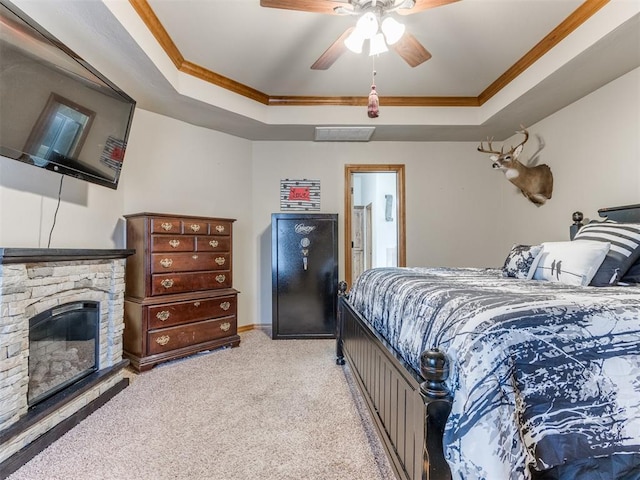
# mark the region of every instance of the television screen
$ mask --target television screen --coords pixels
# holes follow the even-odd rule
[[[119,179],[136,102],[49,33],[9,2],[0,0],[0,155],[115,189]]]

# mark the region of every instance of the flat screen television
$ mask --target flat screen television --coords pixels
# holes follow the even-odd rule
[[[0,155],[114,189],[117,188],[136,102],[29,17],[9,2],[0,0]]]

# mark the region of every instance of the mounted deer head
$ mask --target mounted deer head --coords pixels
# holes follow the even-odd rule
[[[492,139],[487,139],[487,149],[484,148],[483,141],[477,149],[481,152],[493,154],[489,157],[493,162],[493,168],[503,171],[507,179],[513,184],[518,187],[525,197],[538,206],[542,205],[552,196],[553,184],[553,178],[552,173],[548,165],[544,164],[529,167],[519,161],[518,158],[522,151],[524,145],[527,141],[529,137],[528,131],[522,126],[522,130],[516,132],[524,134],[525,138],[519,145],[511,148],[508,152],[504,153],[504,147],[499,151],[493,149],[492,144]]]

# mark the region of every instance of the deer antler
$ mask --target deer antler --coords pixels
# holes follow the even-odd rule
[[[503,149],[502,147],[500,151],[493,150],[492,144],[493,138],[492,136],[491,138],[487,138],[487,141],[488,149],[484,149],[483,143],[481,140],[480,146],[477,147],[477,150],[483,153],[499,154],[497,155],[499,155],[503,153]]]
[[[520,125],[521,129],[521,130],[516,131],[516,133],[520,133],[525,135],[525,137],[523,141],[515,147],[511,147],[511,152],[513,152],[519,147],[524,145],[527,141],[529,137],[529,134],[526,128],[522,125]]]

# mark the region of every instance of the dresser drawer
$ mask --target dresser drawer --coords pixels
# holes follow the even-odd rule
[[[230,296],[219,297],[212,299],[198,300],[160,305],[151,307],[147,307],[149,316],[148,323],[150,329],[164,328],[170,326],[231,315],[235,315],[237,310],[236,302],[238,298],[234,295]]]
[[[232,223],[227,221],[217,221],[209,223],[209,234],[214,235],[231,235],[231,229]]]
[[[193,251],[195,248],[195,236],[168,235],[151,235],[151,252],[178,252]]]
[[[229,270],[229,259],[230,255],[227,253],[180,253],[168,254],[152,254],[151,273],[176,272],[199,271],[210,270]]]
[[[216,251],[227,252],[231,251],[231,241],[230,237],[218,236],[198,236],[196,240],[196,251]]]
[[[184,220],[182,224],[182,232],[185,234],[208,234],[208,223],[205,221],[194,221]]]
[[[227,270],[222,271],[189,273],[159,274],[152,275],[151,295],[157,295],[179,293],[194,291],[206,290],[231,287],[231,272]]]
[[[210,320],[156,330],[148,333],[148,350],[150,355],[156,354],[194,345],[201,343],[236,334],[237,330],[237,323],[235,315],[219,319]]]
[[[178,218],[151,218],[151,233],[173,233],[178,234],[182,233],[182,221]]]

